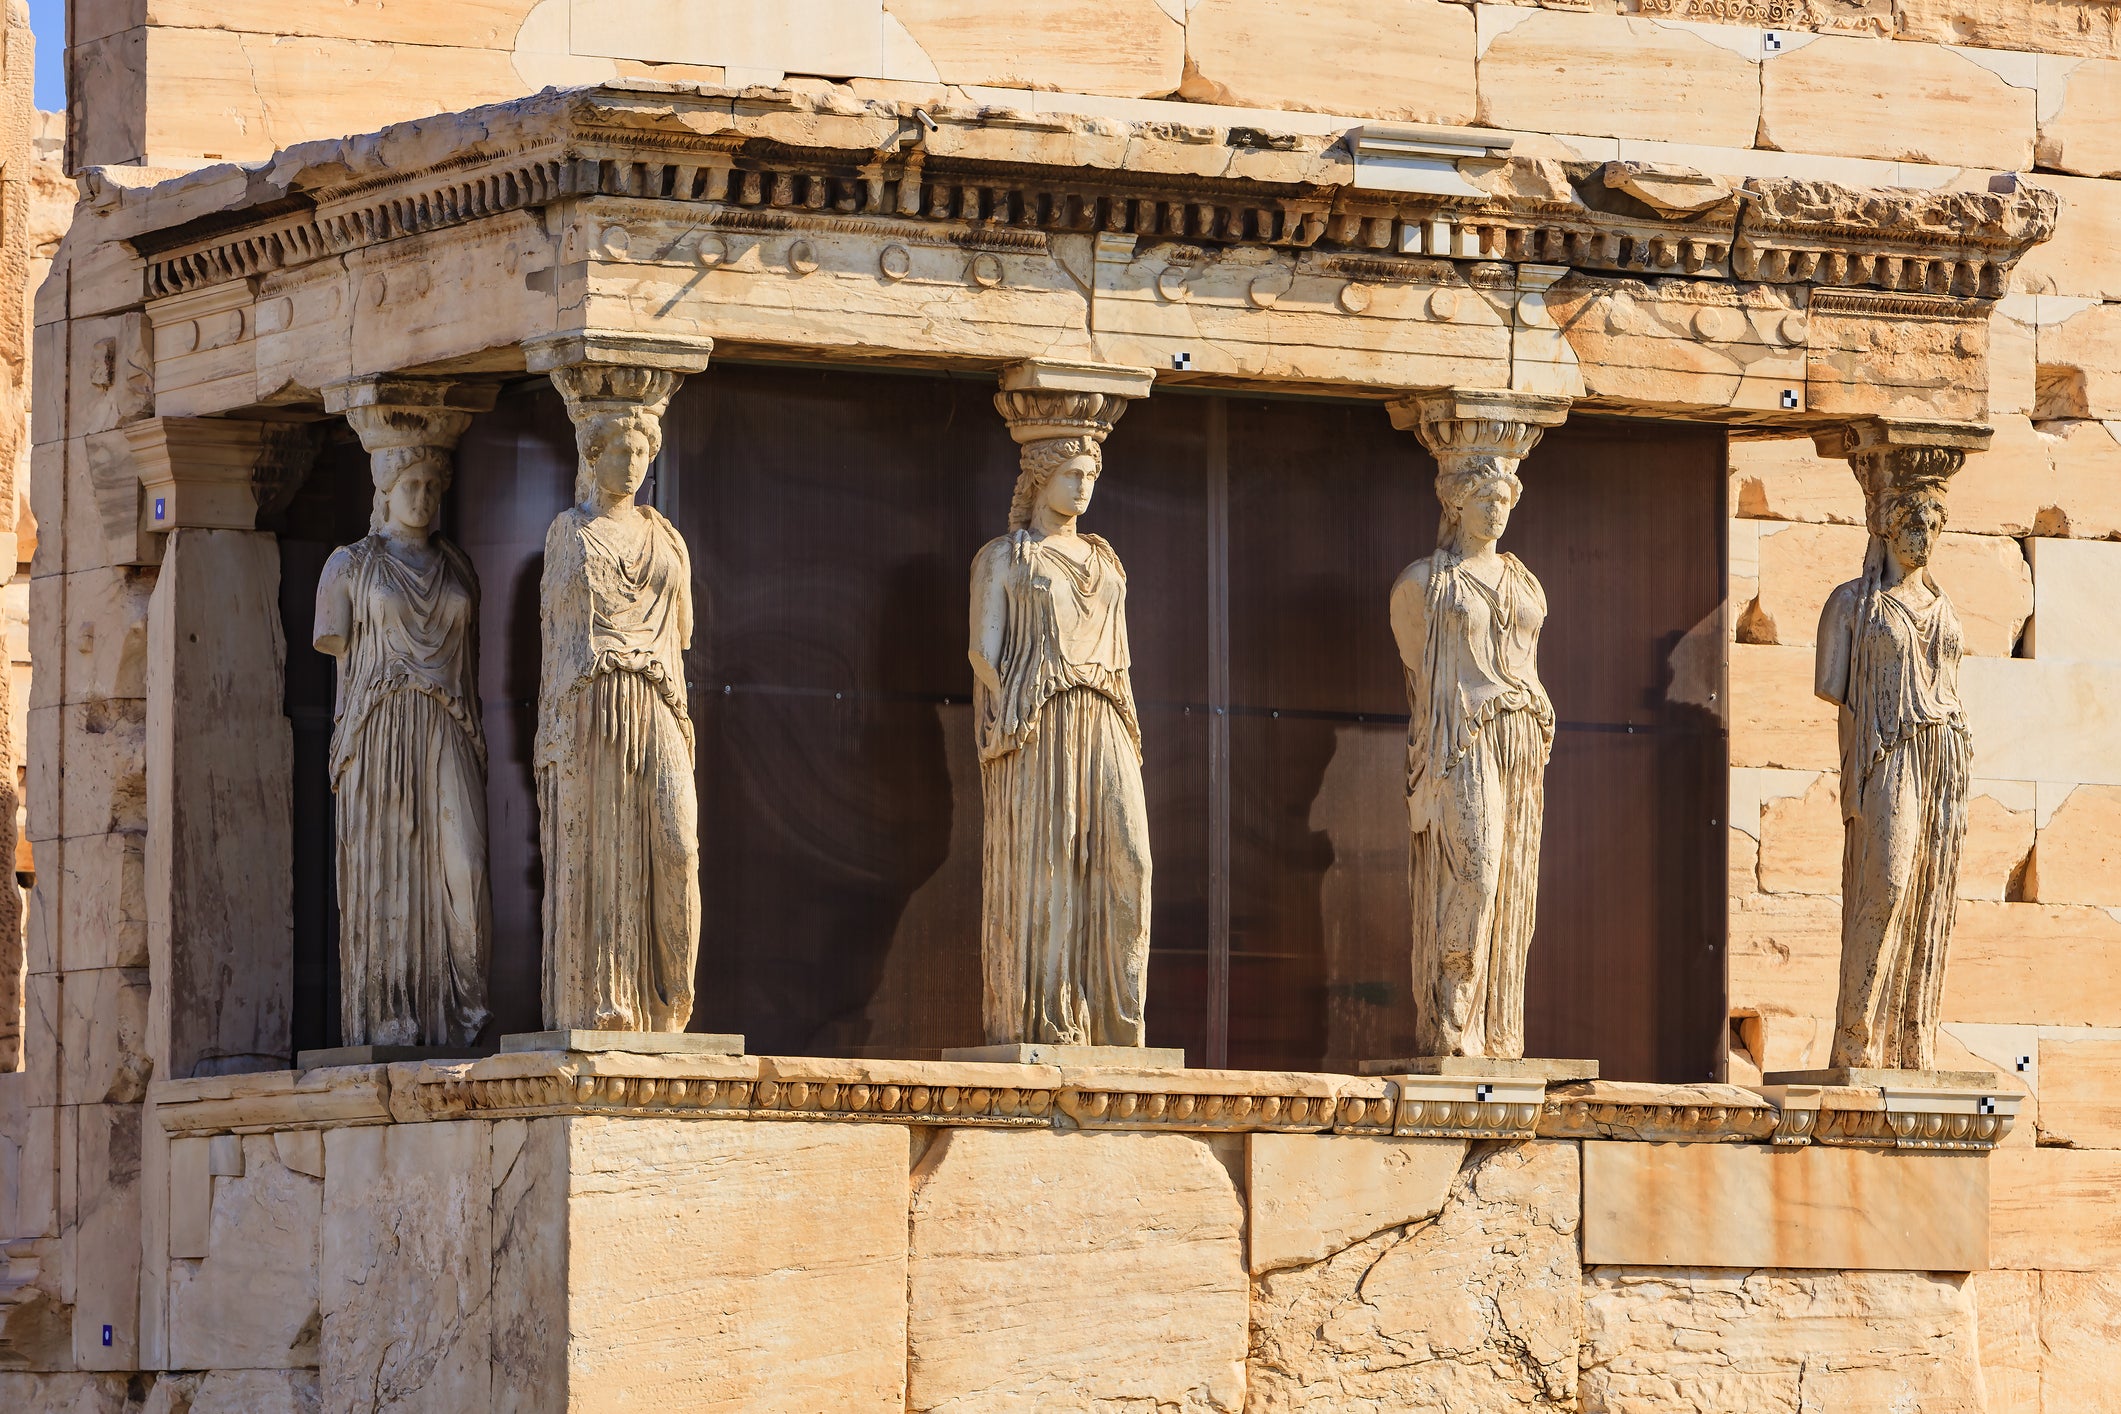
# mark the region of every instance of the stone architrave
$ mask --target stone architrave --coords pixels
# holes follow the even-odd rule
[[[1110,544],[1077,528],[1101,469],[1101,445],[1130,398],[1147,393],[1149,378],[1138,370],[1033,364],[1009,369],[995,401],[1022,453],[1007,532],[982,548],[972,565],[970,647],[984,806],[982,939],[984,1031],[988,1045],[1039,1044],[1141,1047],[1144,1043],[1144,995],[1150,931],[1151,859],[1141,767],[1142,741],[1131,685],[1124,568]]]
[[[1427,1056],[1523,1057],[1525,964],[1534,927],[1545,768],[1554,738],[1554,710],[1537,673],[1538,636],[1547,611],[1543,589],[1527,567],[1496,547],[1523,487],[1515,471],[1546,429],[1565,420],[1569,400],[1551,396],[1455,389],[1415,395],[1389,405],[1395,426],[1416,433],[1438,462],[1437,493],[1443,507],[1436,552],[1403,570],[1390,593],[1390,617],[1404,667],[1410,710],[1406,784],[1411,834],[1409,873],[1418,1048]]]
[[[493,388],[431,379],[371,376],[326,388],[326,410],[343,414],[370,454],[375,496],[369,535],[330,556],[317,589],[313,646],[337,659],[337,696],[330,762],[335,811],[340,932],[342,1041],[345,1045],[462,1047],[473,1043],[486,1023],[492,919],[487,867],[486,754],[477,685],[479,585],[464,551],[431,532],[452,475],[451,452],[477,412],[492,408]]]
[[[676,527],[633,499],[662,443],[661,415],[686,374],[706,368],[711,340],[593,333],[551,336],[525,345],[529,368],[550,373],[574,424],[579,457],[574,503],[557,517],[547,533],[540,598],[542,659],[534,756],[545,879],[543,1013],[551,1030],[683,1032],[691,1015],[700,912],[694,751],[682,658],[693,628],[689,556]]]
[[[1815,692],[1839,708],[1844,832],[1840,987],[1831,1063],[1835,1068],[1933,1069],[1947,951],[1954,920],[1958,859],[1967,827],[1973,747],[1957,684],[1963,637],[1955,610],[1927,567],[1946,523],[1945,486],[1970,450],[1985,449],[1991,433],[1985,427],[1872,418],[1816,437],[1820,454],[1847,459],[1864,491],[1869,542],[1862,576],[1839,586],[1828,598],[1817,633]]]

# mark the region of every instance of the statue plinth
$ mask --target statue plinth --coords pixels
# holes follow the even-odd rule
[[[945,1048],[940,1055],[944,1061],[996,1062],[1013,1064],[1170,1070],[1185,1070],[1185,1058],[1183,1048],[1163,1048],[1067,1044],[1011,1043],[970,1047]]]
[[[605,1031],[589,1029],[563,1029],[507,1035],[501,1038],[502,1054],[542,1051],[567,1051],[584,1053],[613,1052],[632,1054],[701,1055],[744,1055],[745,1039],[742,1035],[678,1032]]]
[[[1597,1060],[1534,1058],[1505,1059],[1475,1056],[1425,1056],[1361,1062],[1358,1073],[1368,1076],[1420,1075],[1477,1078],[1535,1079],[1553,1083],[1598,1079],[1600,1066]]]
[[[294,1069],[300,1071],[339,1067],[430,1061],[448,1061],[478,1059],[494,1054],[491,1046],[355,1045],[299,1051],[296,1055]]]

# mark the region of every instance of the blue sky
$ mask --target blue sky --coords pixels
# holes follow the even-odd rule
[[[35,102],[40,109],[58,111],[64,108],[64,86],[65,0],[29,0],[32,27],[36,38],[35,83]]]

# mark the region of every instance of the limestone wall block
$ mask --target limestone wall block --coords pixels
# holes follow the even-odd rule
[[[22,762],[27,774],[27,784],[21,799],[27,810],[22,835],[34,845],[59,838],[60,817],[59,764],[66,733],[63,707],[31,707],[26,715],[29,727],[22,744]]]
[[[2051,54],[2096,57],[2121,57],[2121,36],[2113,9],[2094,0],[1898,0],[1895,8],[1902,37],[1945,44],[1969,44],[2004,50],[2026,50]]]
[[[1686,1408],[1743,1410],[1920,1408],[1931,1414],[1984,1414],[1976,1312],[1963,1276],[1922,1272],[1677,1271],[1604,1266],[1586,1273],[1584,1402],[1588,1409]],[[1730,1146],[1661,1146],[1675,1150],[1723,1149]]]
[[[2028,657],[2043,660],[2121,661],[2121,625],[2115,617],[2114,595],[2121,582],[2121,543],[2039,537],[2028,539],[2025,550],[2034,573],[2034,618],[2027,624],[2024,648]]]
[[[1527,363],[1559,363],[1556,376],[1579,379],[1591,393],[1637,406],[1779,408],[1783,392],[1802,392],[1807,380],[1805,348],[1783,331],[1791,310],[1765,295],[1732,306],[1727,291],[1710,284],[1664,282],[1654,289],[1563,281],[1544,293],[1546,321],[1560,326],[1559,342],[1536,325],[1518,330],[1514,382],[1522,387]],[[1728,337],[1709,345],[1695,331],[1695,322],[1705,314],[1727,322]],[[1556,351],[1539,360],[1530,356],[1543,341]]]
[[[1185,69],[1178,94],[1193,101],[1265,108],[1309,110],[1394,120],[1447,124],[1471,123],[1476,109],[1473,9],[1439,0],[1402,0],[1384,7],[1329,5],[1294,8],[1267,0],[1198,0],[1186,10]],[[1408,84],[1410,74],[1421,75],[1419,84]]]
[[[1269,1273],[1254,1284],[1249,1409],[1296,1409],[1309,1407],[1481,1409],[1573,1407],[1577,1390],[1583,1278],[1576,1245],[1581,1213],[1578,1145],[1571,1142],[1540,1141],[1485,1149],[1459,1170],[1441,1212],[1432,1220],[1386,1230],[1311,1265]]]
[[[218,1369],[191,1378],[196,1382],[183,1394],[188,1400],[188,1414],[316,1414],[320,1401],[319,1383],[315,1370],[241,1369]],[[174,1398],[183,1381],[182,1376],[159,1376],[151,1400],[167,1387],[174,1399],[167,1414],[180,1414]],[[151,1403],[141,1414],[158,1414]]]
[[[1625,138],[1666,139],[1679,132],[1698,143],[1737,148],[1752,146],[1761,115],[1758,32],[1620,15],[1527,8],[1513,5],[1476,6],[1479,25],[1479,122],[1495,127]]]
[[[128,1370],[138,1368],[141,1260],[143,1107],[137,1104],[85,1104],[77,1107],[72,1221],[74,1274],[73,1357],[78,1368]],[[102,1326],[111,1326],[111,1343],[102,1343]],[[64,1221],[66,1190],[62,1177],[62,1217]]]
[[[61,969],[62,939],[59,911],[63,902],[60,873],[64,866],[64,842],[54,838],[35,847],[35,861],[38,867],[37,878],[28,893],[24,909],[25,927],[25,968],[31,974],[55,972]]]
[[[0,1371],[0,1406],[24,1414],[144,1414],[139,1402],[132,1397],[133,1378],[124,1374]]]
[[[65,319],[63,307],[58,315],[49,320],[41,320],[34,325],[31,334],[31,367],[50,371],[45,396],[32,398],[30,408],[30,441],[37,446],[62,441],[68,435],[67,422],[70,362],[68,354],[72,324]],[[138,304],[137,290],[132,302]]]
[[[64,388],[67,406],[66,435],[73,438],[104,431],[154,414],[154,365],[148,346],[147,318],[143,312],[134,312],[75,321],[68,330],[66,345],[68,361]]]
[[[1809,316],[1805,358],[1805,406],[1810,413],[1851,416],[1873,414],[1920,418],[1986,419],[1985,372],[1987,321],[1907,321],[1891,311],[1869,307],[1860,297],[1856,307],[1829,307],[1815,300]],[[1821,43],[1872,43],[1829,38]]]
[[[57,573],[33,575],[28,586],[28,650],[30,661],[46,665],[46,670],[33,674],[29,693],[16,695],[9,706],[21,713],[32,707],[57,705],[62,701],[64,626],[64,576]],[[27,742],[27,722],[25,717],[17,742]]]
[[[147,1036],[150,987],[145,967],[69,971],[62,977],[62,1060],[59,1096],[62,1104],[136,1104],[145,1098],[146,1086],[155,1076]]]
[[[1732,486],[1730,504],[1733,516],[1744,518],[1839,524],[1863,527],[1864,507],[1861,489],[1844,461],[1819,457],[1810,440],[1734,440],[1728,445]]]
[[[909,1129],[887,1125],[812,1123],[712,1123],[584,1118],[533,1124],[567,1127],[564,1246],[544,1256],[566,1260],[565,1382],[573,1409],[679,1408],[735,1414],[806,1414],[810,1411],[900,1411],[906,1407]],[[519,1222],[536,1208],[517,1203],[518,1225],[496,1227],[496,1241],[521,1242],[536,1230]],[[974,1326],[960,1333],[994,1355],[994,1330]],[[687,1293],[644,1303],[643,1292]],[[496,1131],[496,1178],[506,1156]],[[1000,1190],[994,1198],[1022,1199],[1022,1190]],[[527,1145],[518,1164],[535,1160],[538,1151]],[[504,1313],[514,1300],[496,1291]]]
[[[1982,1216],[1989,1202],[1986,1156],[1978,1154],[1909,1155],[1895,1151],[1824,1145],[1649,1144],[1591,1140],[1583,1151],[1584,1255],[1586,1266],[1964,1272],[1985,1266]]]
[[[2121,787],[2087,784],[2054,788],[2066,795],[2040,826],[2025,880],[2025,897],[2038,903],[2121,906]]]
[[[2113,1401],[2113,1352],[2121,1347],[2121,1273],[2110,1271],[2048,1271],[2040,1276],[2040,1326],[2043,1349],[2041,1389],[2043,1411],[2103,1409]]]
[[[493,1190],[488,1122],[462,1121],[331,1129],[326,1132],[319,1276],[321,1395],[324,1414],[364,1414],[379,1408],[487,1409],[492,1365]]]
[[[1811,648],[1738,643],[1730,648],[1729,685],[1731,704],[1731,765],[1816,770],[1839,768],[1839,751],[1835,707],[1814,695],[1814,654]]]
[[[59,1232],[57,1199],[59,1124],[59,1109],[54,1106],[29,1106],[18,1133],[21,1137],[17,1163],[11,1235],[29,1238],[55,1237]]]
[[[1728,915],[1729,997],[1732,1009],[1751,1009],[1766,1018],[1834,1016],[1840,940],[1840,904],[1837,896],[1814,894],[1764,894],[1733,899]],[[1772,1033],[1768,1068],[1776,1068]],[[1803,1037],[1792,1038],[1801,1048]]]
[[[2070,67],[2055,86],[2060,88],[2059,102],[2051,96],[2043,104],[2039,132],[2040,165],[2090,177],[2121,176],[2121,59],[2091,59]]]
[[[1823,36],[1794,45],[1765,60],[1761,67],[1760,145],[1784,150],[2009,170],[2031,166],[2036,123],[2032,62],[2017,55],[1971,56],[1940,45],[1840,36]],[[2022,87],[1997,72],[1998,67],[2017,78],[2022,68]]]
[[[146,703],[143,699],[102,698],[49,709],[58,715],[62,727],[60,824],[62,833],[72,836],[120,831],[143,832],[147,829],[146,790]]]
[[[1358,1135],[1247,1134],[1247,1265],[1254,1276],[1271,1270],[1311,1264],[1387,1229],[1433,1216],[1443,1207],[1466,1153],[1462,1141]]]
[[[2008,536],[1947,533],[1940,538],[1930,569],[1949,597],[1961,622],[1963,651],[1967,656],[2012,657],[2020,635],[2033,610],[2033,575],[2018,541]]]
[[[2036,393],[2036,340],[2031,297],[2017,295],[1999,301],[1989,320],[1989,407],[1992,420],[2007,415],[2029,415],[2034,406]],[[2025,263],[2022,259],[2017,269],[2022,270]],[[2035,253],[2045,248],[2036,245]]]
[[[1959,904],[1946,974],[1943,1016],[1946,1021],[2032,1024],[2058,1026],[2121,1026],[2121,919],[2104,908],[1964,900]]]
[[[2054,467],[2056,440],[2021,414],[1992,416],[1994,435],[1988,451],[1968,454],[1960,471],[1947,486],[1947,513],[1950,529],[1963,533],[2016,536],[2031,534],[2041,517],[2043,504],[2056,495]]]
[[[2053,467],[2029,529],[2035,536],[2110,539],[2121,537],[2121,444],[2114,433],[2121,423],[2077,421],[2043,423],[2053,451]]]
[[[1860,575],[1869,535],[1861,526],[1764,523],[1758,527],[1757,597],[1741,611],[1737,629],[1740,642],[1808,647],[1816,642],[1817,621],[1826,601],[1836,586]]]
[[[30,453],[28,480],[18,491],[28,492],[31,519],[43,530],[32,552],[32,575],[36,577],[54,576],[65,568],[65,536],[52,533],[53,526],[64,527],[67,444],[62,440],[33,446]]]
[[[511,48],[526,16],[537,6],[539,0],[469,0],[443,7],[431,7],[418,14],[397,15],[371,7],[293,11],[267,0],[154,0],[153,24],[183,28],[217,28],[264,35],[297,35],[413,45]],[[105,16],[88,34],[77,31],[77,42],[124,28],[127,21],[123,4],[86,7]]]
[[[2026,898],[2036,832],[2035,793],[2031,782],[1973,781],[1968,803],[1968,828],[1962,844],[1956,893],[1958,898],[1997,901]]]
[[[913,46],[933,65],[935,77],[944,84],[1046,89],[1123,97],[1162,97],[1178,91],[1186,66],[1185,24],[1155,0],[1065,0],[1032,8],[997,8],[980,0],[885,0],[884,14],[902,25]]]
[[[2038,1064],[2042,1104],[2038,1127],[2040,1143],[2083,1149],[2121,1150],[2121,1039],[2069,1040],[2043,1036],[2038,1042]]]
[[[64,657],[55,654],[35,661],[50,665],[57,671],[37,673],[37,680],[52,679],[53,700],[73,704],[144,699],[146,695],[147,621],[155,571],[148,569],[121,567],[81,570],[67,575],[51,590],[52,598],[63,594],[63,608],[53,625],[63,633]]]
[[[1247,1399],[1248,1298],[1243,1243],[1244,1214],[1233,1177],[1210,1139],[1180,1134],[1021,1132],[964,1128],[939,1133],[914,1174],[910,1232],[906,1410],[963,1412],[1020,1407],[1118,1408],[1133,1403],[1201,1411],[1238,1410]],[[1058,1293],[1092,1291],[1095,1300],[1060,1300]]]
[[[2041,1341],[2040,1336],[2040,1277],[2032,1272],[1986,1270],[1970,1273],[1965,1284],[1976,1311],[1981,1371],[1988,1398],[1987,1414],[2040,1414]]]
[[[1973,735],[1975,777],[1991,779],[2121,784],[2121,663],[1969,657],[1961,662],[1960,693]]]
[[[2076,417],[2106,419],[2121,417],[2121,304],[2094,303],[2054,323],[2043,320],[2036,331],[2036,349],[2042,384],[2058,384],[2065,390],[2047,399],[2053,406],[2050,418]]]
[[[2121,1184],[2121,1151],[2075,1150],[2044,1146],[2030,1149],[1999,1149],[1990,1155],[1990,1266],[2001,1269],[2042,1271],[2044,1284],[2059,1272],[2121,1270],[2121,1207],[2110,1200]]]
[[[60,1040],[64,1019],[61,975],[56,973],[34,973],[27,976],[24,988],[23,1050],[26,1090],[22,1102],[33,1107],[60,1104]]]
[[[2031,248],[2012,270],[2013,288],[2037,294],[2107,299],[2121,295],[2121,253],[2116,252],[2114,234],[2121,221],[2121,184],[2109,181],[2063,176],[2043,171],[2035,179],[2039,185],[2055,190],[2062,201],[2055,230],[2049,240]],[[2098,66],[2115,72],[2106,88],[2121,92],[2121,60]],[[2073,80],[2072,92],[2093,93],[2096,89]],[[2102,95],[2101,102],[2114,102]]]
[[[1774,772],[1777,777],[1811,776],[1803,791],[1761,801],[1759,887],[1769,893],[1839,894],[1843,828],[1839,801],[1837,773]]]
[[[318,1357],[319,1317],[318,1276],[323,1180],[291,1170],[281,1162],[273,1135],[238,1136],[242,1172],[209,1177],[207,1246],[202,1259],[172,1261],[169,1273],[170,1360],[176,1368],[196,1370],[314,1368]]]

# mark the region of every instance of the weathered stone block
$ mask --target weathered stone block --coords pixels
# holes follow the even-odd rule
[[[1578,1154],[1572,1141],[1482,1146],[1462,1169],[1436,1218],[1379,1233],[1307,1266],[1267,1274],[1254,1285],[1249,1409],[1279,1411],[1311,1408],[1478,1409],[1575,1407],[1582,1326]]]
[[[1731,507],[1735,517],[1840,524],[1861,528],[1865,521],[1862,492],[1845,461],[1819,457],[1809,439],[1790,440],[1742,440],[1730,442],[1728,455],[1732,479]]]
[[[1838,769],[1839,753],[1835,707],[1814,694],[1814,654],[1812,648],[1737,644],[1730,648],[1731,765],[1815,770]]]
[[[2054,497],[2054,438],[2037,429],[2024,414],[1992,416],[1993,436],[1989,450],[1968,455],[1960,472],[1947,484],[1947,524],[1955,531],[1987,535],[2022,536],[2033,532],[2044,500]]]
[[[2041,1389],[2043,1411],[2111,1409],[2114,1396],[2113,1353],[2121,1347],[2121,1272],[2048,1271],[2040,1276],[2040,1333],[2043,1350]]]
[[[2109,298],[2121,293],[2121,259],[2113,250],[2113,233],[2121,219],[2121,189],[2110,181],[2059,176],[2043,171],[2037,179],[2040,185],[2055,190],[2062,201],[2054,234],[2049,240],[2033,247],[2012,270],[2012,283],[2015,289],[2036,294]],[[2070,98],[2097,93],[2098,85],[2081,84],[2082,68],[2070,80]],[[2116,90],[2121,92],[2121,61],[2087,66],[2117,72]],[[2045,148],[2053,135],[2044,129],[2041,142]],[[2112,100],[2101,96],[2100,103],[2111,104]]]
[[[147,649],[147,622],[155,571],[131,567],[81,570],[64,576],[64,641],[69,650],[63,666],[63,700],[69,704],[144,699]]]
[[[1246,1402],[1247,1281],[1243,1253],[1243,1211],[1233,1179],[1209,1139],[1177,1134],[1023,1132],[953,1129],[940,1133],[916,1170],[911,1208],[906,1409],[957,1413],[1018,1407],[1117,1408],[1136,1403],[1201,1411],[1237,1409]],[[1096,1291],[1094,1300],[1056,1299],[1070,1291]]]
[[[2121,417],[2121,304],[2091,304],[2063,320],[2040,323],[2036,333],[2038,361],[2045,379],[2049,370],[2068,371],[2076,385],[2075,399],[2079,405],[2072,411],[2057,410],[2054,416],[2076,416],[2103,419]]]
[[[2121,787],[2105,785],[2073,786],[2040,828],[2025,879],[2025,899],[2050,904],[2121,905]]]
[[[2121,1270],[2121,1210],[2110,1199],[2121,1187],[2121,1152],[2039,1148],[1997,1150],[1991,1155],[1990,1262],[1997,1269],[2042,1270],[2046,1281],[2056,1272]]]
[[[1837,896],[1812,894],[1765,894],[1733,899],[1729,914],[1730,1005],[1755,1009],[1765,1017],[1830,1017],[1834,1015],[1840,942],[1840,904]]]
[[[1185,13],[1185,72],[1178,94],[1194,101],[1266,108],[1289,108],[1395,120],[1451,124],[1470,123],[1476,110],[1473,7],[1432,0],[1400,0],[1388,6],[1367,8],[1326,6],[1295,10],[1271,0],[1198,0]],[[1420,85],[1405,82],[1411,72],[1423,75]]]
[[[51,842],[38,850],[40,892],[46,868],[52,870],[52,888],[59,896],[56,964],[71,970],[107,968],[144,969],[148,964],[144,834],[119,832]]]
[[[2044,1038],[2037,1042],[2041,1103],[2038,1127],[2040,1143],[2086,1149],[2121,1150],[2121,1039],[2063,1040]]]
[[[116,831],[144,832],[147,827],[146,782],[146,704],[145,700],[105,698],[70,704],[57,709],[61,717],[62,834],[84,836]]]
[[[1782,150],[2011,170],[2030,166],[2036,125],[2031,61],[2001,67],[2024,69],[2025,86],[2019,87],[1988,66],[1945,46],[1839,36],[1822,36],[1786,49],[1761,64],[1760,144]]]
[[[1588,1265],[1748,1268],[1967,1271],[1985,1267],[1989,1174],[1983,1154],[1931,1154],[1818,1145],[1662,1144],[1584,1141],[1584,1258]]]
[[[1987,1414],[2039,1414],[2042,1353],[2040,1334],[2040,1279],[2037,1273],[1989,1270],[1970,1273],[1965,1289],[1973,1301],[1977,1315],[1979,1361],[1988,1397]]]
[[[2090,539],[2111,539],[2121,535],[2121,443],[2117,443],[2112,425],[2091,421],[2062,421],[2045,424],[2053,462],[2029,521],[2029,532],[2041,536],[2068,536]]]
[[[464,1121],[331,1129],[326,1134],[318,1296],[321,1319],[321,1402],[325,1414],[364,1414],[384,1408],[487,1409],[491,1386],[493,1225],[488,1123]]]
[[[2101,57],[2121,56],[2121,38],[2113,9],[2094,0],[1899,0],[1895,7],[1902,36],[1944,44],[1967,44],[2007,50],[2027,50],[2050,54]]]
[[[1916,1272],[1669,1271],[1609,1266],[1586,1272],[1583,1407],[1598,1410],[1677,1409],[1724,1410],[1921,1408],[1928,1414],[1985,1414],[1975,1310],[1962,1277]]]
[[[1689,141],[1725,147],[1751,147],[1760,118],[1760,67],[1756,59],[1709,27],[1621,15],[1495,5],[1479,7],[1479,122],[1495,127],[1665,141],[1682,130]]]
[[[2117,629],[2112,612],[2112,595],[2121,582],[2121,543],[2039,537],[2028,540],[2026,550],[2034,575],[2034,619],[2026,626],[2025,655],[2034,659],[2112,661],[2121,660],[2121,629]]]
[[[1770,797],[1763,791],[1760,814],[1759,888],[1770,893],[1839,894],[1844,829],[1836,773],[1775,772],[1788,783],[1784,790],[1809,777],[1801,792]]]
[[[1390,1227],[1399,1227],[1437,1214],[1446,1199],[1466,1153],[1461,1141],[1350,1135],[1256,1134],[1247,1135],[1248,1266],[1253,1274],[1314,1263]]]
[[[241,1136],[242,1173],[211,1179],[210,1224],[203,1261],[173,1260],[168,1276],[171,1363],[182,1369],[269,1369],[314,1367],[318,1361],[320,1233],[324,1185],[320,1179],[294,1172],[280,1162],[272,1135]],[[176,1186],[172,1184],[173,1222]]]
[[[1953,1021],[2063,1025],[2121,1026],[2121,922],[2103,908],[1966,901],[1960,902],[1945,980],[1944,1019]]]
[[[1998,902],[2024,898],[2035,839],[2035,803],[2031,783],[1976,781],[1968,800],[1968,830],[1962,842],[1956,897]]]
[[[63,1104],[139,1104],[155,1069],[148,1047],[147,1025],[151,992],[146,968],[103,968],[65,973],[63,980],[62,1060],[60,1097]]]
[[[1977,778],[2046,782],[2121,784],[2121,662],[2046,661],[1972,657],[1962,660],[1959,687],[1974,741],[1974,771]]]
[[[84,1104],[73,1110],[77,1125],[73,1191],[74,1303],[73,1353],[77,1368],[121,1370],[137,1369],[139,1342],[142,1192],[142,1107],[136,1104]],[[110,1344],[103,1343],[102,1327],[111,1327]],[[62,1179],[62,1216],[66,1188]]]
[[[886,0],[885,14],[900,23],[944,84],[1046,89],[1127,97],[1163,97],[1178,90],[1185,67],[1185,28],[1154,0],[1069,0],[1031,10],[999,10],[978,0]]]

